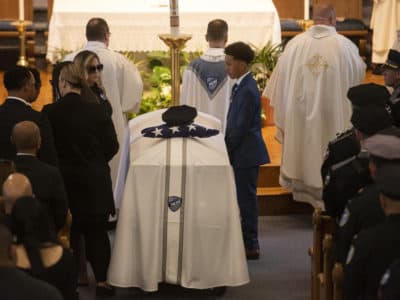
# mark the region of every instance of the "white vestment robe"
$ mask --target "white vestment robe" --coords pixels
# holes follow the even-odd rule
[[[72,61],[80,51],[87,50],[94,52],[99,56],[101,62],[104,66],[102,74],[102,81],[105,89],[106,95],[113,109],[112,120],[114,124],[120,146],[122,145],[124,135],[124,131],[127,124],[127,119],[124,113],[132,112],[136,112],[140,109],[141,98],[143,90],[143,83],[140,74],[135,65],[123,56],[123,55],[108,48],[104,43],[90,40],[84,48],[65,57],[65,61]],[[110,162],[111,176],[114,188],[118,169],[121,151],[119,151]]]
[[[130,121],[123,148],[122,162],[118,177],[116,190],[121,192],[117,198],[121,200],[120,211],[108,273],[108,283],[118,287],[138,287],[146,291],[157,291],[159,282],[166,282],[190,288],[204,289],[221,286],[236,286],[248,283],[249,279],[240,222],[233,172],[227,154],[223,134],[219,134],[208,138],[154,138],[142,137],[141,129],[162,124],[161,114],[166,110],[160,110],[139,116]],[[215,118],[200,112],[193,123],[220,130],[220,122]]]
[[[346,95],[349,88],[363,82],[366,66],[360,57],[357,47],[348,39],[337,33],[334,27],[322,25],[315,25],[305,32],[296,36],[287,45],[274,70],[263,94],[271,100],[271,104],[274,108],[274,116],[277,129],[276,138],[283,144],[280,177],[280,184],[286,188],[291,189],[295,200],[308,202],[315,206],[322,205],[321,199],[322,183],[320,171],[324,155],[329,141],[333,139],[338,132],[350,127],[351,104]]]
[[[183,76],[180,103],[196,107],[197,110],[214,116],[220,120],[224,131],[226,121],[231,89],[233,84],[226,72],[224,60],[225,56],[223,48],[210,48],[198,59],[188,65],[184,72]]]
[[[374,0],[373,8],[371,17],[370,26],[373,30],[372,43],[372,62],[379,64],[385,63],[389,50],[397,44],[397,32],[400,28],[400,0]]]

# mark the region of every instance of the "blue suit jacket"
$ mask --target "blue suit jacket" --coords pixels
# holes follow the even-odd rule
[[[225,140],[230,161],[233,167],[238,168],[245,168],[258,166],[270,162],[267,150],[261,134],[261,103],[260,94],[256,82],[250,73],[242,79],[231,100],[227,118],[227,124],[225,136]]]

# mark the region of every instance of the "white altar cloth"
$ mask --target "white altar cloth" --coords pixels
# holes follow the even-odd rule
[[[119,51],[139,51],[168,50],[163,42],[158,38],[158,34],[169,33],[169,0],[163,0],[67,0],[54,0],[53,11],[49,26],[48,47],[47,58],[54,63],[59,57],[59,50],[75,51],[85,45],[85,27],[88,20],[93,17],[102,17],[107,21],[110,27],[111,34],[110,48]],[[229,42],[239,41],[250,42],[257,46],[263,45],[271,39],[274,43],[281,43],[280,23],[278,14],[272,0],[249,0],[245,1],[239,0],[180,0],[179,5],[181,32],[192,35],[192,39],[186,44],[186,51],[192,51],[205,50],[208,46],[205,39],[207,24],[212,19],[221,18],[227,21],[229,26]]]
[[[117,185],[123,186],[122,199],[108,274],[108,283],[120,287],[138,287],[146,291],[157,291],[159,281],[182,285],[183,287],[203,289],[221,286],[236,286],[248,283],[249,278],[242,237],[233,173],[228,158],[222,134],[207,138],[177,138],[167,139],[143,137],[140,133],[143,128],[161,124],[161,114],[165,109],[137,117],[129,122],[129,132],[126,136],[123,154],[129,163],[127,173],[122,167]],[[200,112],[194,123],[205,126],[218,129],[220,125],[218,119]],[[182,197],[182,206],[175,213],[168,205],[168,196]]]

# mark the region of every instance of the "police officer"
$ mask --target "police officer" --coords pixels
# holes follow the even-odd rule
[[[360,189],[372,181],[369,174],[368,167],[368,158],[365,151],[361,150],[360,142],[365,138],[391,125],[392,121],[386,109],[390,94],[385,86],[374,84],[363,84],[350,88],[347,95],[353,106],[353,112],[351,122],[355,128],[338,135],[337,138],[329,143],[327,154],[321,169],[321,173],[324,184],[322,196],[327,214],[335,218],[340,218],[347,202],[351,197],[355,196]]]
[[[380,288],[379,292],[381,300],[396,300],[400,299],[400,259],[399,259],[392,263],[390,267],[385,273],[382,277],[380,284]]]
[[[377,170],[375,179],[380,192],[380,201],[386,217],[384,222],[372,228],[360,232],[355,238],[349,251],[344,272],[344,299],[377,299],[379,285],[381,278],[385,271],[395,259],[400,258],[400,183],[400,163],[390,163],[381,167]]]
[[[400,54],[397,50],[391,49],[388,54],[386,62],[383,66],[383,73],[385,85],[392,87],[394,89],[389,102],[394,120],[395,120],[395,125],[399,127],[400,125]]]
[[[335,259],[339,262],[344,263],[349,249],[354,236],[362,230],[375,226],[384,220],[385,216],[379,200],[379,190],[376,183],[372,182],[363,188],[354,198],[350,199],[340,219],[338,229],[335,235]],[[376,170],[387,163],[400,162],[400,129],[394,127],[390,127],[364,140],[364,147],[368,152],[370,156],[369,162],[369,166],[371,177],[375,179]]]

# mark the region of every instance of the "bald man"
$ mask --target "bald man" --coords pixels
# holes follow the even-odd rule
[[[11,214],[12,208],[15,201],[19,198],[26,196],[33,196],[31,184],[28,178],[24,174],[18,173],[13,173],[7,177],[3,184],[3,190],[4,208],[7,215]]]
[[[57,232],[62,228],[65,222],[68,206],[67,196],[63,180],[59,170],[55,167],[43,162],[39,160],[36,156],[41,144],[41,139],[39,127],[33,121],[23,121],[16,124],[12,131],[11,140],[17,151],[16,157],[14,160],[17,171],[26,175],[31,182],[33,191],[36,197],[46,206],[55,230]]]
[[[280,183],[283,187],[292,190],[294,199],[298,201],[308,202],[315,207],[323,206],[322,199],[322,182],[320,174],[320,170],[327,145],[337,134],[350,127],[351,106],[346,96],[349,88],[363,82],[366,66],[359,55],[357,47],[347,38],[337,33],[335,28],[336,18],[334,8],[329,5],[315,5],[313,19],[315,24],[305,32],[296,36],[287,45],[274,70],[263,94],[269,98],[274,108],[275,124],[277,128],[276,138],[282,143],[283,149],[280,173]]]

